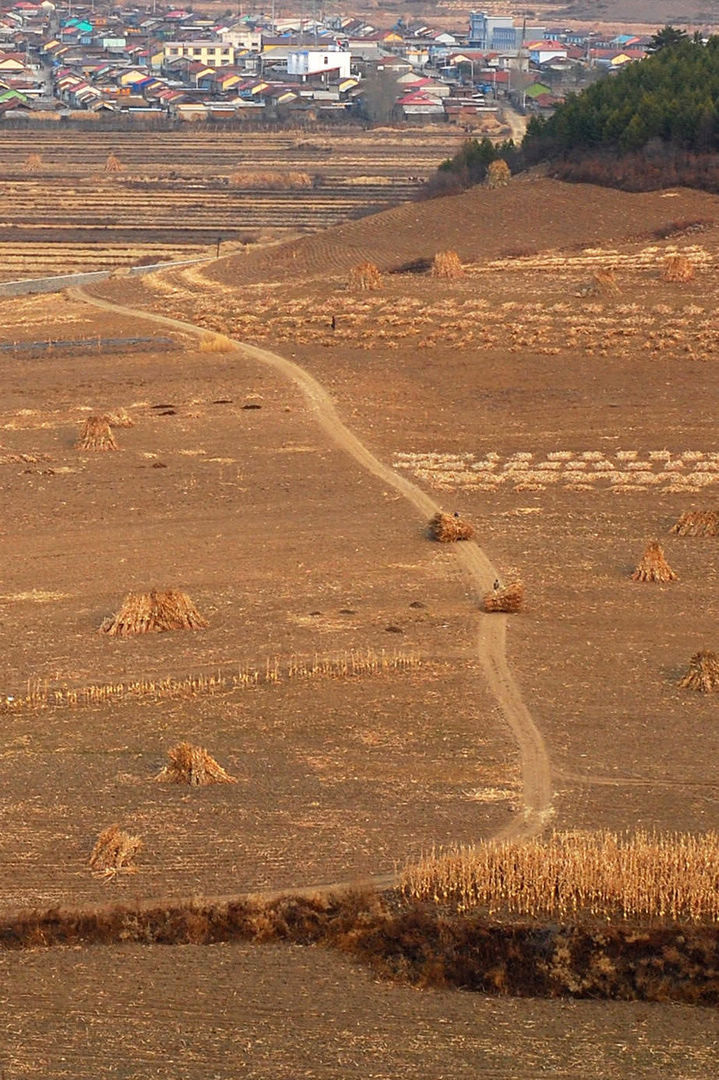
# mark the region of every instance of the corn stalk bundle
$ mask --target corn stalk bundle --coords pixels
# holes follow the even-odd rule
[[[29,172],[38,172],[42,167],[42,155],[36,152],[29,154],[26,160],[26,170]]]
[[[75,448],[82,451],[102,451],[117,450],[118,446],[110,428],[108,420],[105,416],[90,416],[84,421],[78,441]]]
[[[667,282],[682,282],[692,280],[695,274],[695,268],[694,264],[687,256],[680,254],[672,254],[665,258],[662,270],[662,279]]]
[[[165,782],[195,786],[205,786],[217,783],[237,783],[236,779],[226,772],[204,748],[195,746],[187,742],[181,742],[168,752],[168,763],[155,778],[158,782]]]
[[[500,159],[489,164],[487,175],[485,181],[485,186],[490,189],[494,189],[508,185],[511,178],[511,172],[506,162]]]
[[[523,582],[517,581],[500,588],[494,589],[486,594],[483,599],[484,611],[488,613],[516,613],[523,607],[525,592]]]
[[[123,869],[129,869],[136,855],[142,847],[141,838],[120,829],[118,825],[112,825],[103,831],[99,836],[95,844],[87,864],[91,870],[108,875],[115,873]]]
[[[715,537],[719,532],[719,511],[708,511],[692,510],[683,513],[672,528],[671,532],[681,536],[706,536]]]
[[[118,157],[111,151],[106,160],[105,167],[105,171],[109,173],[115,173],[123,171],[124,166]]]
[[[378,267],[373,262],[365,261],[351,268],[349,273],[348,284],[350,288],[364,291],[368,291],[378,289],[382,283],[382,276]]]
[[[193,630],[206,628],[209,624],[200,614],[186,593],[174,589],[162,590],[153,589],[148,593],[130,593],[125,599],[118,613],[104,621],[100,630],[110,636],[118,636],[123,637],[147,633],[177,630]]]
[[[620,291],[616,280],[616,276],[613,270],[600,268],[593,273],[592,280],[590,287],[590,293],[596,295],[617,295]]]
[[[719,688],[719,657],[711,650],[701,650],[691,657],[689,670],[680,680],[678,684],[680,688],[690,689],[705,693],[716,692]]]
[[[431,274],[432,277],[443,279],[455,279],[464,275],[464,270],[458,255],[454,250],[447,250],[435,254],[432,265]]]
[[[472,525],[455,516],[441,512],[437,512],[430,521],[428,527],[430,538],[441,543],[449,543],[464,540],[470,540],[474,535],[474,529]]]
[[[632,575],[632,580],[639,582],[668,582],[677,580],[677,575],[671,568],[666,561],[663,550],[658,541],[652,541],[648,545],[640,562]]]

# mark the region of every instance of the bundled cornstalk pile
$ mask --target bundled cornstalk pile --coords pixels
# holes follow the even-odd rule
[[[431,274],[432,277],[443,279],[455,279],[463,276],[464,270],[458,255],[455,251],[450,250],[435,253],[432,265]]]
[[[695,265],[687,256],[680,254],[673,254],[667,256],[664,261],[662,269],[662,279],[667,282],[682,282],[692,280],[695,274]]]
[[[105,167],[105,171],[109,173],[117,173],[124,170],[124,166],[118,157],[111,151],[106,160]]]
[[[719,691],[719,658],[715,652],[708,650],[701,650],[691,657],[689,670],[678,683],[679,687],[706,693]]]
[[[715,537],[719,532],[719,511],[708,511],[692,510],[683,513],[672,528],[671,532],[681,536],[690,536],[694,537],[703,536]]]
[[[407,898],[452,905],[462,910],[480,907],[492,914],[510,912],[526,916],[572,916],[581,912],[601,917],[654,918],[719,921],[719,834],[633,834],[575,832],[554,834],[549,840],[510,841],[471,847],[463,846],[436,853],[403,870],[401,888]]]
[[[500,159],[489,164],[487,175],[485,181],[485,187],[492,189],[507,186],[511,178],[511,172],[506,162]]]
[[[88,863],[89,868],[95,872],[108,876],[123,870],[132,870],[131,864],[142,846],[141,838],[131,834],[121,829],[116,825],[112,825],[103,831],[99,836],[92,851]]]
[[[195,786],[204,786],[217,783],[237,783],[236,779],[226,772],[205,749],[186,742],[181,742],[168,752],[168,763],[155,778],[158,782],[165,782]]]
[[[90,416],[84,421],[78,441],[75,448],[82,451],[104,451],[117,450],[118,446],[110,428],[107,416]]]
[[[147,593],[130,593],[125,599],[119,612],[103,622],[100,631],[109,635],[123,637],[140,634],[176,630],[194,630],[206,628],[208,624],[185,593],[174,589],[160,590],[154,589]]]
[[[28,172],[38,172],[42,167],[43,162],[41,154],[35,152],[29,154],[26,160],[26,168]]]
[[[666,561],[663,550],[658,541],[650,541],[637,567],[632,575],[632,580],[639,582],[669,582],[677,580],[677,575],[671,568]]]
[[[365,261],[351,268],[349,273],[348,284],[349,288],[364,291],[369,291],[379,289],[382,283],[382,276],[378,267],[373,262]]]
[[[504,586],[496,588],[485,594],[483,601],[484,611],[488,613],[515,613],[521,610],[524,604],[525,591],[522,581],[517,581]]]
[[[123,428],[130,428],[135,426],[135,422],[123,407],[103,415],[102,419],[106,421],[110,427]]]
[[[616,279],[616,275],[612,269],[599,269],[594,271],[588,292],[594,295],[616,295],[620,292]]]
[[[428,523],[429,538],[442,543],[448,543],[472,539],[474,532],[474,527],[457,516],[441,512],[437,512]]]

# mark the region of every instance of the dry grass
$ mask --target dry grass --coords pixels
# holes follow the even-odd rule
[[[135,422],[129,414],[124,408],[119,408],[111,412],[107,413],[103,415],[102,419],[106,421],[111,428],[131,428],[135,426]]]
[[[105,172],[110,173],[117,173],[123,171],[125,167],[118,157],[111,151],[105,162]]]
[[[237,186],[248,189],[293,190],[312,188],[312,177],[306,172],[294,171],[286,172],[252,172],[248,173],[238,172],[231,176],[232,183]]]
[[[168,763],[155,778],[157,781],[194,786],[205,786],[217,783],[237,783],[236,779],[227,773],[205,749],[186,742],[181,742],[168,752]]]
[[[657,917],[698,921],[719,921],[719,834],[649,834],[619,835],[608,832],[555,833],[548,841],[491,843],[475,847],[460,847],[432,854],[404,870],[400,887],[407,898],[452,905],[460,909],[487,908],[490,914],[505,912],[531,916],[572,916],[580,912],[602,917]]]
[[[719,688],[719,657],[713,651],[702,650],[691,656],[689,671],[678,682],[679,688],[690,689],[705,693],[716,692]]]
[[[464,269],[456,251],[450,250],[435,253],[431,270],[431,276],[440,279],[456,279],[464,275]]]
[[[486,188],[494,189],[507,186],[511,179],[511,172],[507,163],[503,160],[498,160],[490,163],[485,181]]]
[[[348,288],[362,291],[368,291],[375,290],[381,287],[382,283],[382,275],[378,267],[373,263],[369,261],[365,261],[356,265],[350,269],[348,280]]]
[[[662,269],[662,280],[669,282],[685,282],[693,279],[695,275],[695,264],[686,255],[680,254],[671,254],[666,256]]]
[[[122,870],[133,871],[132,863],[135,857],[142,847],[142,842],[140,838],[121,829],[116,824],[105,829],[99,836],[91,853],[88,863],[90,869],[105,876],[111,876]]]
[[[232,351],[235,347],[233,341],[226,335],[219,333],[204,335],[200,341],[199,348],[200,353],[222,353]]]
[[[79,438],[76,444],[76,449],[83,451],[104,451],[117,450],[118,446],[113,434],[106,416],[90,416],[84,421]]]
[[[190,599],[184,592],[172,589],[162,590],[154,589],[147,593],[130,593],[125,599],[119,612],[103,622],[100,632],[113,636],[123,637],[140,634],[176,630],[194,630],[206,628],[209,624],[199,613]]]
[[[684,512],[671,529],[672,533],[682,536],[706,536],[715,537],[719,532],[719,511],[707,511],[693,510]]]
[[[442,543],[448,543],[473,539],[474,529],[472,525],[464,521],[457,515],[452,515],[438,511],[432,518],[428,525],[429,538]]]
[[[632,580],[639,582],[669,582],[677,580],[677,575],[666,562],[663,549],[657,540],[649,542],[640,562],[632,575]]]
[[[520,611],[524,604],[525,593],[524,586],[520,580],[507,585],[496,588],[486,594],[483,599],[483,606],[485,613],[515,613]]]

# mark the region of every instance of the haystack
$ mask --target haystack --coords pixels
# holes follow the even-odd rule
[[[672,533],[682,536],[706,536],[715,537],[719,532],[719,511],[707,511],[693,510],[684,512],[671,529]]]
[[[119,612],[103,622],[100,631],[109,635],[123,637],[140,634],[176,630],[193,630],[206,628],[209,624],[199,613],[187,594],[175,589],[161,590],[154,589],[147,593],[130,593],[125,599]]]
[[[719,657],[714,651],[702,650],[691,656],[689,671],[679,680],[678,687],[690,689],[705,693],[716,692],[719,688]]]
[[[106,420],[110,427],[123,428],[130,428],[135,426],[135,422],[123,407],[106,414],[101,418]]]
[[[118,157],[111,151],[106,160],[105,167],[105,171],[109,173],[116,173],[124,170],[124,166]]]
[[[455,279],[464,275],[464,271],[462,264],[456,251],[451,250],[436,252],[433,260],[431,272],[432,277],[443,279]]]
[[[205,749],[186,742],[181,742],[168,752],[169,763],[155,776],[156,781],[199,786],[204,786],[216,783],[237,783],[236,779],[227,773]]]
[[[378,289],[382,283],[382,276],[378,267],[372,262],[367,261],[356,265],[350,269],[348,281],[349,288],[358,290],[367,291]]]
[[[131,864],[137,854],[142,847],[142,842],[140,838],[121,829],[115,824],[106,829],[99,835],[88,861],[88,865],[91,870],[108,875],[114,874],[121,870],[133,870]]]
[[[658,541],[652,541],[648,545],[640,562],[632,575],[632,580],[640,582],[668,582],[677,580],[677,575],[671,568],[666,561],[663,550]]]
[[[29,154],[26,160],[26,170],[29,172],[36,172],[40,170],[43,163],[41,153],[34,152]]]
[[[75,448],[82,451],[104,451],[117,450],[118,446],[110,428],[108,418],[104,416],[90,416],[84,421],[80,436]]]
[[[686,255],[678,254],[667,255],[664,261],[662,269],[662,279],[667,282],[682,282],[692,280],[695,274],[695,265]]]
[[[485,187],[492,189],[507,186],[511,179],[511,172],[506,162],[500,159],[490,163],[485,181]]]
[[[488,613],[515,613],[521,610],[524,604],[524,584],[520,581],[516,581],[505,586],[496,588],[486,594],[483,599],[484,611]]]
[[[616,276],[613,270],[600,268],[594,271],[588,291],[589,295],[617,295],[620,291],[616,280]]]
[[[474,535],[474,527],[457,516],[439,512],[430,520],[428,527],[430,538],[442,543],[449,543],[464,540],[470,540]]]

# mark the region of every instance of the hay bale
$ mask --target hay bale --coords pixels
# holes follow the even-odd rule
[[[508,165],[504,160],[500,159],[490,163],[485,181],[485,186],[490,189],[494,189],[507,186],[511,179],[511,172]]]
[[[95,872],[108,876],[113,875],[122,870],[135,872],[131,864],[142,846],[141,838],[131,834],[121,829],[116,825],[112,825],[100,833],[88,861],[89,868]]]
[[[719,657],[714,651],[702,650],[691,656],[689,671],[678,682],[679,687],[706,693],[719,691]]]
[[[106,416],[90,416],[83,423],[79,439],[75,445],[76,450],[87,451],[104,451],[117,450],[118,446],[112,433]]]
[[[106,160],[105,167],[105,172],[112,173],[117,173],[124,170],[124,166],[118,157],[111,151]]]
[[[437,512],[429,522],[428,529],[430,538],[441,543],[448,543],[465,540],[469,540],[475,535],[473,526],[454,515]]]
[[[464,270],[462,264],[456,251],[450,250],[435,253],[432,265],[431,274],[432,277],[443,279],[455,279],[464,275]]]
[[[369,291],[379,289],[382,283],[382,276],[378,267],[373,262],[365,261],[351,268],[349,273],[348,284],[349,288],[364,291]]]
[[[659,542],[655,540],[648,544],[640,562],[632,575],[632,580],[639,582],[669,582],[677,580],[677,575],[671,568],[666,561],[663,550]]]
[[[119,612],[103,622],[100,632],[113,636],[125,637],[139,634],[177,630],[194,630],[206,628],[209,624],[200,614],[188,596],[183,592],[174,589],[162,590],[153,589],[148,593],[130,593],[125,599]]]
[[[719,512],[706,510],[693,510],[684,512],[671,529],[672,533],[682,536],[706,536],[715,537],[719,532]]]
[[[156,781],[197,786],[204,786],[217,783],[237,783],[236,778],[228,774],[205,749],[186,742],[181,742],[168,752],[168,763],[155,778]]]
[[[488,613],[515,613],[521,610],[524,604],[525,589],[522,581],[516,581],[505,586],[496,587],[485,595],[483,599],[484,611]]]
[[[135,426],[135,422],[123,407],[112,412],[104,414],[102,418],[107,422],[110,427],[123,428],[130,428]]]
[[[662,269],[662,279],[666,282],[685,282],[693,279],[695,275],[695,265],[686,255],[678,254],[672,254],[665,257]]]

